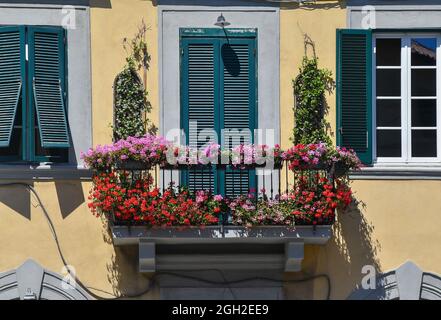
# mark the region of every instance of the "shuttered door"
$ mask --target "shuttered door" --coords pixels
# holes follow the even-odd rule
[[[221,68],[222,72],[221,91],[221,115],[224,131],[224,146],[230,148],[240,144],[249,144],[253,142],[253,133],[255,127],[256,89],[255,60],[255,44],[254,39],[231,39],[228,41],[223,41],[221,49]],[[234,196],[247,193],[254,184],[255,178],[255,174],[254,170],[240,170],[227,168],[221,179],[225,182],[224,191],[227,196]]]
[[[181,101],[182,105],[181,124],[187,135],[187,142],[191,146],[201,147],[209,141],[209,136],[204,138],[199,135],[199,142],[196,136],[204,129],[214,129],[218,138],[226,142],[223,147],[231,147],[240,143],[253,143],[252,134],[255,127],[256,107],[255,37],[225,39],[225,37],[188,37],[181,39]],[[182,177],[191,189],[198,190],[210,190],[230,196],[247,193],[255,184],[255,172],[234,170],[232,168],[222,169],[211,168],[191,170]],[[221,137],[222,129],[228,130],[225,136]],[[244,133],[242,129],[249,130]]]
[[[9,147],[18,105],[24,83],[25,75],[25,31],[24,27],[0,27],[0,147]]]
[[[372,39],[370,30],[337,30],[337,96],[338,130],[337,141],[339,145],[352,148],[356,151],[360,159],[366,164],[372,163],[372,96],[371,82],[372,64]]]
[[[60,28],[42,27],[31,27],[29,30],[29,51],[30,75],[32,80],[33,96],[37,115],[39,131],[42,148],[68,148],[70,145],[64,96],[65,86],[64,80],[65,64],[64,35],[64,30]]]
[[[188,146],[200,148],[208,142],[197,139],[202,130],[214,130],[218,127],[216,115],[216,106],[218,93],[217,70],[217,61],[218,57],[217,53],[219,44],[216,40],[204,39],[187,39],[182,42],[182,69],[181,79],[183,99],[182,126],[186,132]],[[215,168],[204,167],[199,169],[190,169],[184,178],[189,188],[193,190],[208,190],[218,192],[215,188],[216,172]]]

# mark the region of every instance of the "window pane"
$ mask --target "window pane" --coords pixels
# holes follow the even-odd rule
[[[436,99],[412,99],[412,116],[411,114],[412,119],[411,123],[413,127],[432,127],[436,126]]]
[[[35,128],[35,153],[36,157],[47,157],[46,161],[53,162],[68,162],[68,149],[64,148],[43,148],[41,145],[40,133],[38,128]]]
[[[419,39],[411,39],[411,56],[412,66],[436,66],[436,49],[437,43],[436,38],[423,38]]]
[[[401,130],[377,130],[377,157],[401,157]]]
[[[401,39],[376,39],[376,62],[377,66],[401,66]]]
[[[19,160],[19,156],[21,155],[22,145],[22,99],[21,95],[20,95],[16,113],[10,141],[9,147],[0,147],[0,156],[8,157],[7,159],[15,160]]]
[[[21,128],[14,128],[12,132],[12,134],[9,147],[0,147],[0,156],[6,156],[4,157],[15,156],[18,158],[21,150],[21,140],[22,142],[21,135]]]
[[[401,96],[401,69],[377,69],[376,76],[376,84],[377,96]]]
[[[413,69],[411,72],[411,83],[412,96],[436,96],[436,69]]]
[[[377,126],[382,127],[397,127],[401,126],[401,99],[377,99],[376,108],[376,116]]]
[[[36,158],[37,156],[37,161],[60,162],[68,162],[68,148],[43,148],[41,144],[41,138],[39,129],[37,115],[34,118],[34,134],[35,154]],[[34,108],[35,115],[37,114]]]
[[[436,130],[412,130],[412,157],[437,157],[437,147]]]

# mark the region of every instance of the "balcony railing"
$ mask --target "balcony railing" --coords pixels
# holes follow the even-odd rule
[[[97,147],[88,151],[83,158],[88,166],[94,170],[94,181],[89,203],[92,213],[98,216],[105,215],[109,220],[114,245],[139,245],[139,268],[141,272],[151,272],[158,269],[199,267],[244,269],[283,268],[288,271],[300,271],[304,252],[304,244],[324,244],[329,240],[336,209],[341,205],[343,209],[353,200],[347,177],[348,170],[358,169],[360,162],[352,150],[328,147],[323,143],[307,145],[299,144],[285,151],[253,145],[239,146],[244,153],[220,149],[214,144],[201,154],[218,157],[228,156],[227,164],[207,164],[199,158],[189,161],[191,154],[187,148],[175,147],[157,137],[147,136],[119,141],[111,145]],[[273,248],[262,259],[262,253],[235,253],[237,246],[246,247],[255,243],[260,243],[272,246],[277,251],[284,247],[279,263],[274,264]],[[182,260],[186,255],[181,254],[160,256],[166,251],[177,244],[188,245],[202,254],[198,259]],[[253,152],[262,151],[274,156],[275,167],[262,167]],[[246,163],[245,150],[252,151],[252,163]],[[172,165],[173,161],[169,161],[170,154],[184,161],[175,161],[184,164]],[[231,247],[224,244],[236,244]],[[184,151],[182,158],[180,150]]]
[[[318,190],[323,183],[323,177],[332,187],[332,192],[336,192],[335,179],[342,175],[342,170],[334,165],[328,166],[310,166],[301,170],[293,171],[289,169],[289,161],[284,161],[275,168],[267,168],[263,165],[259,166],[236,167],[229,165],[203,165],[155,166],[151,168],[146,168],[133,163],[116,168],[116,171],[124,172],[130,185],[149,176],[153,177],[153,186],[162,193],[171,187],[178,191],[182,186],[194,193],[198,191],[207,191],[213,194],[221,193],[225,198],[230,200],[242,196],[247,196],[255,205],[258,211],[260,200],[258,199],[284,201],[282,197],[288,195],[295,190]],[[227,226],[231,224],[231,210],[226,210],[222,215],[219,221],[219,225]],[[113,225],[142,225],[144,222],[120,221],[113,216],[111,220]],[[234,177],[234,181],[223,181],[223,190],[219,189],[220,182],[214,178],[215,173],[228,180],[227,173]],[[198,179],[190,179],[192,175],[199,174]],[[324,224],[332,224],[333,221],[326,220]]]
[[[240,188],[233,188],[228,196],[234,197],[246,194],[248,194],[250,188],[263,193],[270,199],[275,199],[280,195],[288,192],[296,187],[296,182],[301,178],[307,178],[311,184],[318,183],[319,177],[325,177],[332,182],[341,175],[341,170],[333,166],[329,167],[319,166],[311,166],[302,170],[294,171],[290,170],[287,164],[287,161],[283,161],[282,165],[272,169],[265,168],[265,166],[252,166],[243,168],[231,166],[219,165],[200,165],[191,167],[183,166],[157,166],[147,169],[128,166],[116,169],[121,171],[125,171],[129,173],[132,181],[149,174],[153,177],[155,187],[163,191],[168,188],[171,184],[176,187],[185,186],[194,191],[198,190],[196,179],[184,182],[182,175],[183,172],[194,173],[201,173],[206,175],[205,181],[208,186],[214,183],[213,176],[217,170],[230,171],[234,176],[234,182],[240,186]],[[248,179],[250,171],[255,171],[256,178],[256,184],[249,186]],[[204,190],[216,193],[216,185],[210,190],[207,188]],[[238,193],[238,189],[246,190]]]

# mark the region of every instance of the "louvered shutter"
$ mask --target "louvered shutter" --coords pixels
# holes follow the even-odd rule
[[[357,153],[360,159],[366,164],[372,163],[372,86],[371,82],[372,64],[372,38],[370,30],[337,30],[337,37],[337,124],[338,128],[337,143],[341,146],[353,148]]]
[[[29,50],[30,72],[32,78],[33,96],[37,114],[41,144],[43,148],[69,148],[70,144],[66,111],[64,100],[65,84],[65,60],[64,29],[56,27],[31,27],[29,31]]]
[[[183,47],[182,68],[182,88],[183,102],[182,125],[186,132],[188,142],[189,146],[199,148],[205,144],[205,141],[198,141],[198,135],[202,130],[207,129],[216,130],[216,116],[215,107],[218,102],[217,78],[217,71],[218,45],[217,41],[208,39],[187,39],[182,42]],[[215,191],[215,186],[216,172],[215,168],[205,167],[198,169],[190,169],[187,174],[186,178],[188,187],[194,190],[208,190]]]
[[[24,59],[25,41],[25,31],[23,27],[0,27],[0,147],[9,147],[11,138],[12,131],[19,101],[25,77],[25,63]]]
[[[222,74],[221,93],[221,114],[224,131],[224,146],[231,148],[240,143],[249,144],[253,142],[253,137],[255,125],[256,93],[255,52],[255,43],[254,39],[230,39],[228,42],[224,41],[221,48],[221,70]],[[255,186],[255,170],[238,170],[227,167],[224,177],[224,182],[225,194],[228,196],[234,196],[248,193],[250,188]]]

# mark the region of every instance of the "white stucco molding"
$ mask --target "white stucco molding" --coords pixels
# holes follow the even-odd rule
[[[348,299],[353,300],[418,300],[422,299],[435,300],[441,300],[441,277],[433,273],[425,272],[419,268],[416,264],[411,261],[407,261],[395,270],[390,271],[385,273],[381,273],[376,276],[375,288],[370,289],[358,288],[349,295]]]
[[[13,300],[17,299],[24,300],[91,300],[94,299],[82,288],[77,284],[73,284],[63,280],[63,276],[47,270],[42,267],[32,259],[29,259],[16,269],[2,273],[0,273],[0,300]]]
[[[347,6],[347,28],[362,29],[363,27],[362,22],[365,15],[364,10],[369,10],[374,9],[375,21],[375,29],[400,28],[440,28],[439,22],[441,19],[441,4],[437,1],[416,0],[404,1],[399,1],[398,5],[390,1],[377,1],[355,0],[350,0]]]
[[[274,134],[274,141],[259,141],[262,143],[273,144],[280,143],[280,108],[279,103],[280,89],[279,85],[280,81],[279,70],[280,62],[279,7],[260,2],[246,1],[199,1],[199,5],[187,5],[196,1],[168,0],[170,1],[158,1],[159,83],[160,132],[164,135],[171,130],[180,129],[180,66],[179,29],[192,27],[205,28],[217,28],[214,24],[221,12],[231,24],[230,28],[256,28],[258,33],[257,44],[258,48],[257,53],[258,66],[257,70],[258,80],[257,98],[258,118],[257,128],[265,130],[272,130]],[[263,178],[268,190],[271,183],[270,175],[258,175],[259,190],[263,185]],[[273,188],[277,189],[279,176],[275,175],[273,179]]]

